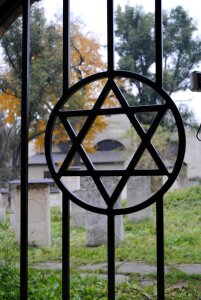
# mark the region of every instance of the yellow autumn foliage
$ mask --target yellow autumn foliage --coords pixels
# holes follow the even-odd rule
[[[3,118],[4,125],[12,125],[16,119],[20,114],[20,101],[16,96],[12,94],[12,91],[8,90],[5,91],[0,93],[0,113],[4,115],[4,120]]]
[[[106,70],[106,65],[103,61],[102,57],[100,53],[101,47],[100,43],[90,34],[83,34],[81,30],[81,25],[79,22],[72,25],[71,36],[70,78],[71,86],[82,79],[99,72]],[[59,87],[59,85],[54,88],[53,84],[48,84],[46,87],[46,92],[47,98],[46,102],[47,108],[47,115],[44,119],[39,116],[38,119],[29,124],[30,129],[29,134],[29,140],[35,139],[36,150],[39,152],[43,151],[44,146],[44,135],[48,116],[51,110],[58,101],[58,97],[56,91]],[[92,109],[106,82],[106,80],[98,80],[98,81],[88,84],[75,94],[69,102],[65,105],[65,109],[72,110]],[[0,93],[0,113],[4,113],[4,123],[8,125],[12,125],[20,114],[20,99],[16,97],[13,91],[7,89],[4,92]],[[105,116],[97,116],[95,121],[85,138],[83,142],[85,149],[89,152],[95,151],[94,149],[93,142],[97,134],[103,132],[107,126],[107,122]],[[62,124],[58,123],[53,132],[54,140],[53,142],[57,144],[61,142],[66,143],[69,138]],[[114,97],[109,95],[105,102],[104,107],[113,107],[116,105]],[[83,124],[83,120],[78,121],[75,126],[78,133]],[[59,48],[62,44],[62,39],[57,42]],[[62,32],[61,27],[57,26],[58,32]],[[57,76],[62,76],[62,67],[61,70],[61,74]]]

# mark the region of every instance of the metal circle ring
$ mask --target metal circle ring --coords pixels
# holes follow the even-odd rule
[[[184,157],[185,151],[185,133],[183,123],[179,112],[175,104],[168,94],[154,82],[147,78],[141,75],[135,73],[124,71],[115,71],[114,70],[112,74],[107,72],[97,73],[99,74],[92,75],[80,81],[74,85],[70,88],[67,94],[62,96],[53,109],[47,124],[46,132],[45,137],[45,153],[48,167],[52,177],[59,188],[67,198],[71,200],[78,205],[85,209],[96,213],[108,215],[111,214],[116,215],[127,214],[135,212],[143,209],[147,207],[155,202],[160,201],[165,193],[172,185],[176,179],[182,165]],[[165,101],[166,106],[173,114],[178,131],[178,154],[172,171],[169,175],[167,180],[161,188],[153,195],[147,199],[143,202],[133,206],[124,208],[115,208],[111,207],[103,208],[94,206],[84,201],[76,196],[68,190],[61,180],[56,171],[52,158],[52,139],[53,131],[58,113],[62,108],[65,104],[71,97],[75,93],[86,85],[95,81],[103,79],[113,80],[116,78],[122,78],[135,80],[140,82],[148,86],[157,92]]]

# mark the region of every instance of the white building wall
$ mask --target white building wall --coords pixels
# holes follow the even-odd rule
[[[29,179],[43,179],[44,177],[44,172],[47,171],[48,171],[48,169],[47,165],[29,165]]]
[[[188,167],[188,177],[189,179],[198,177],[201,178],[201,142],[197,140],[196,135],[196,130],[187,129],[186,132],[186,152],[184,160],[187,163]]]
[[[108,124],[106,128],[102,133],[98,133],[94,141],[95,144],[101,141],[109,139],[116,140],[120,142],[127,148],[128,148],[129,139],[126,136],[126,132],[130,127],[130,122],[127,116],[119,115],[115,115],[107,117],[107,120]]]

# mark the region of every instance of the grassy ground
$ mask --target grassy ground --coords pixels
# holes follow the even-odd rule
[[[165,219],[165,260],[166,264],[191,263],[201,263],[201,187],[195,187],[180,191],[175,191],[167,194],[164,201],[165,205],[164,209]],[[152,218],[143,222],[136,224],[129,223],[124,215],[124,228],[125,234],[123,243],[116,247],[116,261],[141,261],[149,263],[155,263],[156,251],[156,238],[155,215],[155,204],[153,208]],[[85,247],[86,233],[84,228],[79,229],[71,228],[71,248],[72,266],[77,266],[85,264],[101,263],[106,261],[106,246],[102,246],[94,248],[89,248]],[[47,261],[61,261],[61,214],[58,208],[52,208],[52,248],[46,248],[30,247],[29,256],[30,262]]]
[[[165,263],[172,266],[179,263],[201,263],[201,187],[195,187],[184,190],[168,193],[165,198]],[[94,248],[89,248],[85,247],[85,232],[84,228],[80,229],[71,228],[71,262],[72,266],[71,295],[71,299],[87,299],[91,300],[100,299],[107,299],[106,294],[106,282],[95,276],[83,278],[78,274],[76,269],[81,265],[98,263],[106,261],[106,246],[102,246]],[[124,222],[125,237],[123,242],[116,247],[116,261],[141,261],[149,263],[155,263],[156,247],[155,238],[155,205],[153,205],[153,215],[151,219],[141,223],[135,224],[130,224],[125,215]],[[0,229],[0,261],[7,262],[0,265],[0,299],[18,299],[17,293],[19,281],[18,271],[11,266],[19,260],[19,247],[15,244],[13,235],[9,230],[7,224],[1,224]],[[201,300],[201,276],[189,276],[171,267],[169,274],[168,272],[166,276],[166,300],[173,300],[178,299],[187,300]],[[29,275],[30,277],[30,294],[29,299],[61,299],[61,276],[60,272],[52,271],[38,271],[30,269]],[[52,227],[52,247],[45,247],[41,248],[33,245],[29,248],[29,260],[30,266],[34,263],[39,262],[52,261],[61,262],[61,215],[59,209],[55,208],[51,211]],[[138,276],[132,276],[129,282],[122,284],[118,284],[116,289],[117,299],[130,299],[156,299],[156,284],[149,287],[140,287],[139,281],[143,279]],[[156,274],[150,274],[150,278],[155,279]],[[16,288],[11,289],[12,283]],[[3,281],[5,284],[1,287]]]

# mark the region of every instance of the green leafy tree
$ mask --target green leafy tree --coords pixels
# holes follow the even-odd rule
[[[192,69],[198,65],[201,59],[201,38],[196,35],[197,28],[195,22],[181,6],[174,7],[169,11],[163,11],[163,61],[164,87],[167,93],[171,96],[174,92],[185,91],[189,86],[189,74]],[[116,46],[116,50],[119,56],[118,67],[122,69],[135,72],[148,77],[154,80],[155,76],[154,70],[155,58],[154,13],[145,13],[143,7],[139,6],[132,7],[127,4],[123,10],[119,5],[116,11],[115,17],[116,27],[115,33],[118,38]],[[126,96],[128,101],[131,105],[142,104],[154,104],[158,103],[158,97],[154,91],[138,82],[130,81],[131,86],[130,90],[123,88],[122,89]],[[149,122],[149,119],[144,118],[143,122]],[[131,90],[137,90],[137,93],[132,93]],[[187,113],[185,117],[189,116]]]

